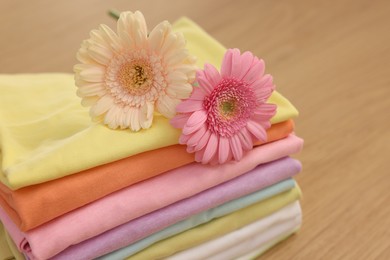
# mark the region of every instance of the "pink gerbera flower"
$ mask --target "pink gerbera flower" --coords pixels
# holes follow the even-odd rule
[[[273,92],[274,87],[271,75],[264,75],[264,62],[249,52],[245,52],[241,55],[239,49],[230,49],[225,54],[220,73],[211,64],[205,64],[204,70],[198,70],[195,78],[200,87],[195,87],[191,96],[185,101],[178,105],[176,109],[179,114],[170,121],[175,128],[182,128],[182,133],[179,142],[187,145],[187,152],[195,152],[196,161],[204,163],[224,163],[232,159],[239,161],[245,152],[253,148],[253,143],[258,140],[267,141],[266,129],[270,127],[270,120],[276,112],[276,105],[265,103]]]

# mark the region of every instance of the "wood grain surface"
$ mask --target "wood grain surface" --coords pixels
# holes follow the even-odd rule
[[[110,7],[120,10],[142,10],[150,27],[165,19],[172,22],[182,16],[188,16],[226,46],[249,50],[265,60],[268,73],[273,75],[278,89],[300,110],[300,116],[296,121],[296,133],[305,139],[305,150],[297,157],[303,162],[304,170],[297,179],[303,191],[304,224],[300,232],[267,252],[261,259],[390,259],[390,172],[389,168],[390,150],[390,1],[364,1],[360,0],[318,1],[301,0],[291,1],[255,0],[227,1],[220,0],[166,1],[133,0],[129,1],[112,0],[108,1],[99,0],[85,1],[72,0],[62,1],[30,1],[0,0],[0,73],[71,72],[76,53],[82,40],[88,37],[89,31],[102,23],[114,27],[114,20],[105,14]]]

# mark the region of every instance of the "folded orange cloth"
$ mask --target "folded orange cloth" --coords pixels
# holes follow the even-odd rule
[[[117,161],[96,167],[65,177],[51,181],[31,186],[25,187],[15,191],[11,190],[0,182],[0,204],[14,222],[21,230],[26,231],[38,226],[66,213],[128,186],[155,176],[172,169],[185,165],[194,161],[193,155],[186,152],[186,146],[180,145],[174,145],[146,152]],[[294,125],[293,120],[288,120],[271,126],[267,131],[268,138],[268,142],[270,142],[284,138],[293,131]],[[261,145],[259,141],[256,145]]]

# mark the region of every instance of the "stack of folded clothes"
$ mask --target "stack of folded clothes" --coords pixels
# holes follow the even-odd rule
[[[126,130],[113,130],[101,124],[91,122],[88,110],[80,105],[80,100],[75,94],[73,75],[68,74],[0,75],[0,137],[1,153],[0,218],[4,228],[1,241],[8,242],[9,250],[16,258],[37,259],[190,259],[251,259],[298,230],[301,224],[300,190],[293,178],[301,169],[300,163],[289,156],[302,150],[303,140],[293,134],[294,123],[292,119],[298,115],[297,110],[279,92],[274,92],[268,101],[277,105],[277,112],[271,119],[272,126],[267,129],[267,142],[259,142],[238,161],[215,165],[196,163],[193,154],[187,152],[185,146],[178,144],[180,130],[173,128],[168,119],[156,113],[151,128],[137,132]],[[199,68],[207,61],[215,65],[219,64],[226,49],[188,19],[182,18],[172,26],[185,35],[188,50],[197,57]]]

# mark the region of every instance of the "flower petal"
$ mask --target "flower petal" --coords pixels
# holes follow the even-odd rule
[[[118,20],[117,26],[117,30],[119,37],[127,46],[131,48],[136,47],[140,47],[144,46],[147,42],[147,29],[145,20],[143,14],[138,11],[134,13],[130,12],[122,12]]]
[[[100,66],[98,66],[95,64],[90,64],[78,63],[80,64],[75,64],[73,67],[73,71],[78,74],[84,70],[88,69],[92,69],[96,67],[96,66],[99,67],[104,68]]]
[[[82,63],[87,64],[97,64],[96,61],[91,58],[88,53],[88,49],[90,44],[88,40],[84,40],[83,42],[82,40],[81,46],[79,50],[76,55],[77,60]]]
[[[148,40],[149,38],[149,45],[152,51],[156,53],[160,53],[160,50],[164,40],[167,34],[169,34],[169,30],[170,26],[169,22],[165,21],[163,21],[153,28],[149,35]]]
[[[231,76],[232,67],[232,63],[233,51],[234,50],[231,49],[227,50],[224,56],[221,67],[221,74],[222,78],[227,78]]]
[[[235,78],[237,79],[241,72],[242,66],[241,62],[242,58],[241,57],[240,50],[236,48],[232,50],[234,51],[233,52],[231,66],[232,66],[231,70],[230,77]]]
[[[200,151],[196,151],[195,154],[195,161],[200,163],[201,161],[202,163],[202,160],[205,150],[198,150]]]
[[[262,86],[262,88],[258,88],[254,90],[257,102],[263,103],[267,101],[271,95],[274,89],[274,85],[270,85],[266,86]]]
[[[185,101],[180,103],[176,108],[176,111],[179,113],[187,113],[196,111],[204,109],[203,108],[203,102],[201,101],[188,99],[188,100]]]
[[[114,51],[118,52],[119,51],[123,48],[120,42],[120,40],[115,32],[111,30],[111,28],[106,25],[102,24],[99,26],[99,30],[101,33],[102,38],[105,40],[108,45],[112,47]]]
[[[169,32],[170,34],[176,36],[172,38],[173,41],[171,45],[168,47],[163,46],[162,51],[163,51],[162,53],[168,57],[171,57],[176,51],[181,49],[184,50],[186,43],[186,41],[182,32],[174,32],[172,31],[172,27],[169,23]]]
[[[250,120],[249,120],[247,124],[247,128],[251,134],[253,134],[256,138],[258,140],[265,142],[267,139],[267,135],[265,129],[258,123],[254,121]]]
[[[253,147],[253,143],[252,138],[250,134],[246,128],[242,128],[240,132],[237,134],[239,138],[243,149],[247,151],[252,149]]]
[[[229,156],[230,150],[229,139],[221,136],[219,139],[219,149],[218,156],[219,154],[218,161],[221,165],[222,164],[226,162]]]
[[[239,80],[240,80],[247,74],[251,67],[254,60],[254,57],[252,53],[247,51],[243,53],[241,57],[241,65],[240,72],[236,74],[236,78]]]
[[[195,151],[198,151],[203,150],[203,149],[206,145],[207,144],[210,137],[212,133],[211,133],[208,129],[199,141],[195,148]]]
[[[156,53],[160,50],[161,42],[162,37],[163,39],[163,34],[162,30],[159,29],[158,30],[156,26],[151,32],[149,35],[148,39],[149,41],[149,45],[151,50]]]
[[[170,120],[171,125],[175,128],[177,128],[182,129],[188,120],[191,115],[190,113],[184,113],[182,114],[176,114],[176,116]]]
[[[161,95],[157,101],[157,110],[163,115],[168,118],[171,118],[175,116],[176,112],[176,106],[181,102],[179,101],[181,100],[172,98],[167,95]]]
[[[183,134],[188,135],[193,133],[203,126],[207,118],[207,113],[203,110],[199,110],[201,111],[197,111],[192,114],[182,130]]]
[[[202,159],[202,163],[205,164],[209,163],[217,151],[218,147],[218,136],[215,134],[211,134],[206,145],[205,151]]]
[[[87,107],[94,105],[99,99],[99,97],[97,96],[85,96],[87,97],[83,97],[83,99],[81,101],[81,105]]]
[[[126,122],[127,114],[125,110],[125,109],[122,108],[118,114],[118,119],[117,119],[119,127],[121,128],[119,129],[124,129],[129,127],[124,123]]]
[[[257,101],[260,102],[265,102],[271,95],[275,88],[274,84],[273,83],[273,79],[271,75],[267,74],[260,79],[255,80],[250,86],[255,92]]]
[[[114,129],[118,128],[119,124],[118,122],[120,110],[118,106],[116,105],[114,105],[110,107],[104,118],[104,123],[110,127],[110,128]]]
[[[87,41],[92,42],[94,46],[95,44],[107,49],[112,49],[109,43],[107,43],[101,34],[100,30],[95,29],[90,31],[90,39]]]
[[[129,111],[130,115],[130,129],[133,131],[139,131],[141,128],[139,116],[140,109],[135,107],[131,107]]]
[[[187,145],[193,147],[195,152],[195,148],[198,143],[206,132],[207,131],[207,127],[204,125],[202,125],[201,128],[197,129],[199,130],[197,131],[191,135],[187,142]]]
[[[256,120],[257,121],[265,121],[269,123],[269,120],[275,115],[277,110],[277,106],[274,104],[264,103],[255,110],[253,116]]]
[[[200,124],[204,124],[207,118],[207,114],[206,111],[202,110],[200,110],[193,113],[188,120],[186,124],[188,126],[195,126]]]
[[[264,61],[262,60],[257,60],[257,58],[255,58],[255,60],[252,66],[248,72],[243,78],[243,80],[249,83],[251,83],[262,77],[264,73],[265,67]]]
[[[213,89],[219,84],[221,80],[221,76],[217,70],[213,65],[206,63],[204,66],[204,73],[207,79],[213,87]]]
[[[89,85],[81,87],[78,87],[76,94],[80,97],[91,96],[103,96],[107,93],[105,87],[102,83],[90,83]]]
[[[97,66],[95,67],[89,68],[81,71],[79,74],[81,79],[85,81],[92,82],[103,82],[105,70],[102,68]]]
[[[193,91],[190,97],[188,98],[194,100],[203,101],[205,98],[205,94],[203,90],[202,92],[202,89],[198,87],[195,87],[194,86]]]
[[[165,54],[175,47],[175,44],[177,39],[177,35],[169,32],[173,31],[172,30],[171,26],[167,21],[167,24],[165,28],[164,26],[165,31],[165,35],[166,34],[162,42],[162,44],[160,50],[160,54]]]
[[[264,75],[263,75],[260,80],[258,84],[259,86],[266,85],[270,82],[272,83],[273,82],[273,78],[272,75],[268,74]]]
[[[182,135],[184,134],[180,135],[179,140],[179,144],[187,144],[188,141],[191,137],[191,135]]]
[[[187,146],[186,151],[188,153],[194,153],[195,151],[194,146]]]
[[[153,120],[154,104],[151,102],[146,102],[141,108],[139,115],[139,119],[141,127],[144,129],[146,129],[150,128]]]
[[[182,50],[171,51],[172,54],[170,55],[166,55],[165,57],[166,65],[169,66],[174,66],[181,63],[188,57],[189,53],[187,49],[180,49]]]
[[[76,55],[76,59],[80,62],[84,63],[85,64],[97,64],[97,62],[89,56],[87,50],[79,50]]]
[[[172,84],[184,84],[188,82],[188,80],[187,76],[183,73],[179,71],[176,71],[169,73],[167,79],[168,77],[168,81]]]
[[[191,137],[191,135],[187,135],[181,134],[179,138],[179,144],[183,144],[183,145],[187,144],[188,141]]]
[[[91,58],[92,58],[97,62],[103,65],[108,65],[110,61],[113,56],[113,53],[109,50],[96,45],[92,45],[88,50],[88,53]]]
[[[117,22],[117,31],[119,38],[124,46],[127,48],[134,48],[134,40],[130,34],[132,25],[131,17],[133,13],[129,11],[127,12],[122,12]]]
[[[188,64],[185,62],[184,62],[180,64],[175,64],[177,65],[173,66],[170,68],[169,69],[173,71],[179,71],[185,74],[190,80],[190,78],[194,79],[195,78],[196,66],[192,65],[193,64]],[[188,59],[188,56],[187,57]]]
[[[229,140],[231,149],[233,156],[237,162],[238,161],[241,160],[242,156],[243,156],[243,152],[240,140],[238,136],[236,135],[235,135],[231,137],[230,138]]]
[[[196,81],[197,81],[200,88],[203,89],[206,94],[210,94],[213,91],[214,87],[211,83],[207,78],[204,72],[200,70],[196,71]]]
[[[114,101],[112,97],[110,95],[106,95],[102,97],[101,97],[94,106],[92,106],[90,110],[90,114],[92,117],[96,117],[101,115],[106,112],[114,105]]]
[[[169,84],[166,89],[168,95],[172,97],[180,99],[184,99],[189,98],[193,89],[192,85],[188,83],[180,84],[174,83],[176,84]]]
[[[140,36],[141,39],[144,40],[147,38],[147,27],[146,22],[144,16],[141,11],[136,11],[134,14],[135,19],[136,23],[136,31],[139,32]]]
[[[123,128],[129,128],[131,124],[131,115],[129,111],[130,109],[130,107],[126,107],[124,110],[123,116],[121,122],[121,126],[123,126]]]
[[[133,32],[133,37],[135,45],[136,46],[138,47],[143,46],[147,44],[147,34],[143,34],[141,30],[137,29]],[[136,22],[135,26],[137,27],[139,26]]]

